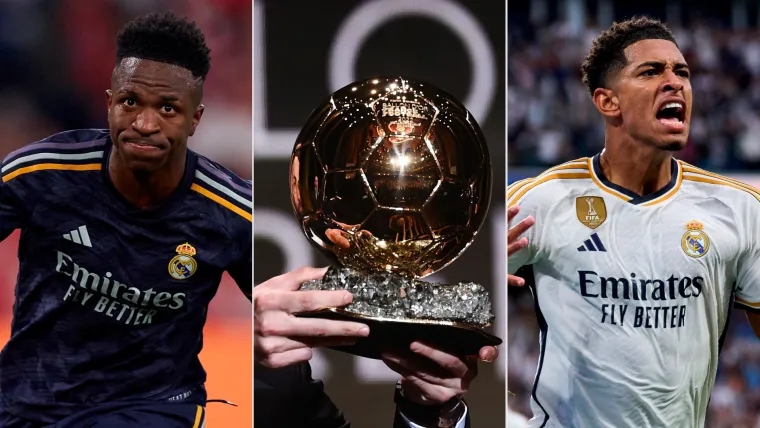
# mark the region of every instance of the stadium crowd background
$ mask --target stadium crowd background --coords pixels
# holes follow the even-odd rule
[[[204,102],[206,110],[197,134],[189,140],[191,148],[229,167],[244,178],[251,179],[251,103],[252,18],[251,0],[26,0],[22,1],[0,1],[0,158],[21,146],[66,129],[107,127],[105,91],[110,85],[110,75],[114,64],[116,31],[127,21],[140,14],[169,9],[196,21],[205,34],[207,42],[212,51],[212,68],[205,87]],[[220,404],[210,404],[208,411],[208,426],[251,427],[252,380],[251,364],[252,356],[251,308],[249,302],[227,275],[210,307],[202,357],[208,373],[209,398],[223,398],[238,404],[237,408]],[[10,331],[13,297],[18,265],[16,255],[18,236],[14,234],[0,244],[0,345],[6,341]]]
[[[509,183],[538,174],[547,167],[599,152],[604,145],[603,122],[591,102],[580,75],[580,63],[595,37],[615,20],[621,20],[637,14],[645,14],[665,20],[674,32],[691,70],[694,101],[689,145],[677,157],[694,165],[736,178],[760,188],[760,36],[757,6],[743,6],[741,2],[713,2],[679,8],[677,2],[630,3],[606,1],[553,1],[541,0],[529,6],[525,1],[510,2],[508,16],[508,172]],[[717,380],[710,404],[707,427],[760,428],[760,343],[752,331],[742,311],[734,311],[721,355]],[[508,389],[516,395],[508,397],[512,410],[531,416],[529,401],[539,353],[539,334],[532,298],[528,290],[510,289],[508,305]]]

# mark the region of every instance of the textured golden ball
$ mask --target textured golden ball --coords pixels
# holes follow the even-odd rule
[[[292,153],[290,172],[291,199],[296,217],[309,241],[339,264],[362,269],[392,271],[408,277],[423,278],[441,269],[453,261],[472,243],[486,216],[490,202],[492,173],[488,149],[479,125],[463,105],[447,93],[431,85],[402,78],[376,78],[354,83],[337,91],[311,114],[297,139]]]

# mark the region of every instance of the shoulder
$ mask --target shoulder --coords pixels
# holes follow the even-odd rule
[[[688,189],[698,192],[704,196],[717,200],[731,207],[736,207],[740,205],[747,206],[754,210],[760,209],[760,191],[754,187],[734,178],[710,172],[694,166],[682,161],[678,161],[682,168],[682,186]]]
[[[245,180],[223,166],[203,156],[193,152],[197,158],[194,180],[191,189],[213,205],[222,210],[226,218],[230,218],[244,226],[249,226],[252,222],[252,180]]]
[[[22,147],[6,156],[2,163],[2,181],[6,183],[23,176],[35,175],[41,171],[92,171],[101,169],[104,150],[109,134],[107,130],[93,129],[86,129],[61,132]]]
[[[576,189],[588,187],[592,176],[590,170],[590,158],[579,158],[551,168],[534,177],[518,181],[509,186],[507,190],[508,205],[523,204],[534,204],[539,205],[544,202],[554,201],[560,196],[571,194]]]

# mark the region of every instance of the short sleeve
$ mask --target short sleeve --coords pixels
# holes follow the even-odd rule
[[[245,230],[241,231],[242,236],[238,237],[240,241],[238,253],[239,255],[227,270],[230,275],[235,282],[248,299],[252,301],[252,293],[253,285],[252,274],[253,270],[252,259],[252,227]]]
[[[533,179],[527,179],[513,183],[508,188],[507,192],[508,208],[517,205],[520,207],[520,211],[506,227],[510,228],[529,216],[533,216],[535,220],[534,225],[525,232],[522,236],[528,238],[528,246],[518,251],[508,258],[508,270],[509,274],[513,274],[519,270],[522,266],[533,264],[538,261],[539,250],[540,246],[540,233],[542,224],[541,213],[541,205],[536,192],[527,192],[534,186],[531,186]]]
[[[394,428],[425,428],[411,421],[402,413],[397,411],[397,416],[394,421]],[[465,409],[463,414],[457,422],[454,428],[469,428],[469,418],[468,409],[465,405]]]
[[[16,229],[20,229],[23,224],[24,212],[22,200],[15,189],[11,186],[11,181],[6,181],[5,176],[0,182],[0,241],[4,240]]]
[[[736,283],[734,288],[735,296],[735,306],[740,309],[749,310],[753,312],[760,313],[760,249],[756,243],[758,239],[747,239],[747,247],[744,253],[737,259],[736,272]],[[757,234],[750,233],[747,235],[755,237]]]

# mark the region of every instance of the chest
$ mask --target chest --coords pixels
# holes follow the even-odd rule
[[[21,236],[19,258],[33,258],[55,270],[70,269],[92,273],[99,277],[112,277],[139,287],[183,287],[216,281],[229,264],[230,243],[226,235],[206,214],[191,207],[177,209],[159,216],[132,216],[118,208],[106,198],[87,193],[63,198],[43,198],[33,212]]]
[[[631,204],[611,196],[591,194],[564,199],[552,208],[549,218],[558,219],[548,224],[543,233],[549,237],[546,241],[550,243],[546,256],[557,263],[608,270],[613,275],[679,276],[728,277],[733,273],[733,264],[740,252],[743,238],[739,236],[734,213],[727,207],[706,205],[703,200],[684,199],[653,206],[640,206]]]

